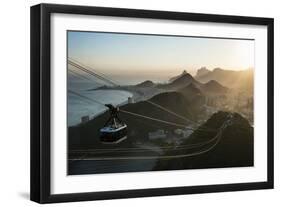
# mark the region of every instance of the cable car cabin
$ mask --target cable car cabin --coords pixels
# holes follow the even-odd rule
[[[110,114],[110,116],[104,127],[100,129],[100,138],[101,142],[106,143],[110,143],[115,144],[120,142],[126,139],[127,137],[127,125],[121,121],[119,117],[118,116],[119,108],[114,106],[111,104],[105,104],[105,106],[109,108]]]
[[[104,127],[100,129],[100,138],[101,142],[109,144],[115,144],[119,143],[127,138],[127,125],[125,124],[116,124],[118,125],[113,125]]]

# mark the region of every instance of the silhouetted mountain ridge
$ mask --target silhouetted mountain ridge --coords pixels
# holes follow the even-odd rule
[[[141,87],[154,87],[155,85],[151,80],[148,80],[144,81],[134,86]]]
[[[210,72],[210,70],[209,70],[205,67],[201,67],[201,68],[197,70],[196,76],[199,77],[204,75]]]
[[[184,73],[186,74],[181,75],[177,78],[172,81],[171,83],[161,85],[158,87],[168,90],[177,90],[186,86],[190,84],[191,83],[192,83],[197,86],[200,86],[201,84],[201,83],[195,80],[189,73]]]
[[[184,96],[189,102],[199,106],[198,109],[202,109],[201,108],[205,102],[205,96],[202,92],[195,84],[191,83],[190,84],[184,87],[179,89],[178,92],[184,95]]]
[[[214,80],[210,80],[210,81],[202,85],[201,88],[204,92],[206,94],[210,94],[208,95],[215,94],[226,94],[224,93],[228,92],[228,88],[225,87],[221,85],[221,84]]]
[[[236,70],[225,70],[221,68],[215,68],[213,71],[207,70],[203,74],[197,71],[197,75],[195,77],[196,80],[202,82],[202,83],[206,83],[209,81],[214,80],[226,87],[230,88],[247,90],[251,93],[253,90],[253,70],[250,69],[246,70],[234,71]]]
[[[169,79],[169,82],[172,82],[177,79],[186,74],[187,74],[187,72],[185,69],[181,74],[173,77]]]

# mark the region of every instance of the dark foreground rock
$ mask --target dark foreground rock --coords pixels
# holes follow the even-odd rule
[[[240,115],[234,112],[231,126],[226,127],[222,132],[221,139],[219,143],[211,150],[205,153],[195,156],[188,157],[175,159],[160,159],[154,169],[154,170],[189,169],[212,168],[231,167],[238,167],[253,166],[254,162],[254,146],[253,127],[251,127],[247,120]],[[218,112],[211,117],[205,124],[201,126],[201,129],[211,128],[219,130],[219,128],[226,119],[228,114],[227,112]],[[190,138],[186,144],[195,143],[201,142],[209,140],[216,135],[217,132],[206,132],[197,130],[192,134]]]

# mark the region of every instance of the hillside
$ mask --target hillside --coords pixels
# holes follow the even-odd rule
[[[240,115],[235,113],[232,120],[233,120],[232,125],[228,126],[222,133],[220,142],[211,150],[203,154],[191,157],[181,158],[179,162],[173,159],[169,160],[159,160],[157,165],[155,166],[154,170],[177,169],[209,168],[228,167],[234,167],[253,166],[254,162],[254,151],[253,146],[254,140],[253,133],[253,129],[250,125],[247,120]],[[209,140],[215,136],[218,130],[222,124],[227,118],[228,112],[217,112],[204,124],[199,128],[202,129],[207,128],[216,129],[217,131],[213,132],[204,132],[196,130],[184,144],[196,143]],[[167,156],[169,153],[167,151]]]
[[[221,85],[221,84],[214,80],[210,80],[210,81],[206,83],[201,86],[201,90],[205,93],[203,94],[212,95],[217,95],[224,94],[228,92],[228,88],[225,87]]]
[[[70,149],[97,148],[102,145],[99,140],[99,129],[103,127],[109,116],[109,112],[106,112],[92,120],[84,124],[72,127],[69,127],[68,131],[69,137],[69,145]],[[160,129],[172,130],[177,128],[177,127],[158,122],[152,120],[146,119],[123,113],[120,113],[119,117],[120,117],[122,121],[126,123],[128,127],[128,139],[118,145],[123,146],[131,146],[133,142],[135,142],[138,140],[146,140],[148,132],[153,131]],[[196,119],[196,118],[200,112],[197,108],[200,106],[193,104],[190,100],[186,99],[184,95],[178,92],[165,92],[167,93],[162,93],[155,96],[150,99],[154,103],[161,105],[169,110],[188,118],[192,119]],[[171,114],[164,111],[150,103],[143,101],[137,103],[129,104],[120,107],[121,110],[123,110],[163,120],[175,123],[185,124],[185,121]],[[101,147],[112,147],[116,147],[107,145]]]
[[[192,83],[184,87],[179,89],[178,92],[184,95],[184,96],[189,102],[199,106],[199,105],[203,105],[205,101],[205,97],[201,90],[194,84]]]

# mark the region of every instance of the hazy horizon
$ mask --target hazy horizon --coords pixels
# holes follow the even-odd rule
[[[245,70],[250,68],[254,68],[254,40],[228,39],[189,37],[150,35],[132,34],[93,32],[68,31],[68,56],[112,77],[119,81],[123,81],[135,78],[135,81],[129,80],[133,83],[148,79],[161,82],[169,78],[179,74],[185,70],[194,76],[198,68],[205,67],[210,70],[217,68],[221,68],[227,70]]]

